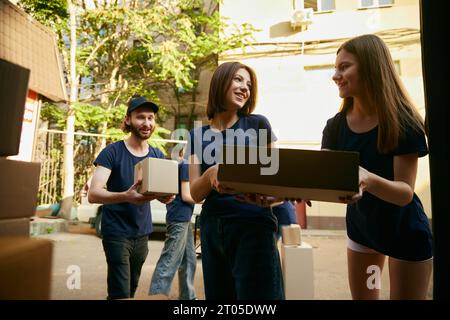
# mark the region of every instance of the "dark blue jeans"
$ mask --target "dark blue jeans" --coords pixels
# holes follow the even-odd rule
[[[201,216],[201,238],[202,260],[205,294],[206,299],[211,300],[225,299],[230,300],[247,300],[251,299],[274,300],[284,299],[284,294],[279,253],[276,245],[275,224],[266,221],[262,218],[223,218],[211,216]]]
[[[108,290],[108,295],[107,299],[114,299],[133,298],[138,285],[142,267],[148,254],[148,235],[137,238],[122,238],[104,237],[102,241],[105,254],[108,266],[107,278]]]

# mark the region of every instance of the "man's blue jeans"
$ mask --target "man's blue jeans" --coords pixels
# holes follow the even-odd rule
[[[134,297],[135,292],[137,288],[141,272],[142,267],[148,254],[148,235],[137,238],[118,238],[104,237],[102,240],[104,250],[108,266],[107,285],[108,283],[108,295],[107,299],[117,299],[130,298]]]
[[[206,299],[211,300],[225,299],[230,300],[247,300],[251,299],[274,300],[284,300],[284,294],[279,253],[276,245],[275,222],[264,218],[223,218],[212,216],[201,216],[201,237],[202,261],[205,293]]]
[[[167,229],[166,238],[162,252],[153,274],[149,291],[149,295],[162,294],[169,295],[172,282],[176,272],[178,269],[179,289],[179,300],[192,300],[196,298],[194,286],[194,279],[196,267],[196,258],[191,221],[187,222],[175,222],[167,224]]]

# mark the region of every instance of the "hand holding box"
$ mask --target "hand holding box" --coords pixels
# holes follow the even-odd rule
[[[161,159],[148,157],[135,165],[134,178],[135,183],[140,179],[142,182],[138,189],[138,192],[145,195],[154,195],[159,197],[170,196],[168,195],[178,194],[178,163],[174,160]]]

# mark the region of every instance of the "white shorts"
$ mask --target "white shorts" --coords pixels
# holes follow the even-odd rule
[[[363,245],[356,242],[352,240],[347,236],[347,247],[351,250],[357,252],[371,254],[382,254],[375,250]],[[433,257],[430,258],[422,261],[413,261],[416,262],[423,262],[428,261],[433,259]],[[393,257],[389,257],[400,261],[409,261],[395,258]]]
[[[347,236],[347,247],[353,251],[359,252],[361,253],[376,254],[380,254],[380,253],[370,248],[356,242],[352,240]]]

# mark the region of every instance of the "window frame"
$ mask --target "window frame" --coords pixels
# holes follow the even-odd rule
[[[363,10],[368,9],[385,8],[393,7],[395,4],[395,0],[392,0],[392,3],[388,4],[380,4],[380,0],[371,0],[373,1],[373,5],[369,6],[363,6],[362,1],[363,3],[363,0],[359,0],[358,9]]]
[[[336,10],[336,0],[332,0],[334,3],[334,9],[330,9],[324,10],[322,8],[322,1],[325,1],[323,0],[315,0],[316,2],[316,4],[317,10],[313,10],[314,13],[319,13],[317,14],[324,13],[335,12]],[[307,8],[312,8],[310,7],[306,7],[306,2],[304,5],[305,10]]]
[[[322,9],[322,1],[325,1],[323,0],[317,0],[317,11],[315,12],[320,13],[332,12],[336,11],[336,0],[333,0],[334,6],[334,8],[332,9],[328,9],[326,10]],[[320,7],[319,5],[320,3]]]

